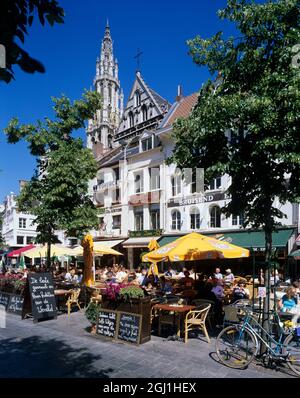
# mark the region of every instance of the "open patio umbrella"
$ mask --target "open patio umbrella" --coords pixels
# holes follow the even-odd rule
[[[73,251],[74,249],[60,245],[51,245],[51,251],[50,255],[51,257],[58,256],[69,255],[73,255]],[[25,252],[24,253],[25,256],[31,258],[47,257],[47,245],[42,245],[44,246],[38,246],[32,249]]]
[[[30,244],[26,246],[12,251],[9,253],[7,257],[17,257],[21,255],[21,254],[34,248],[35,248],[35,246],[34,244]]]
[[[113,249],[108,246],[104,245],[97,245],[97,246],[96,250],[94,245],[94,248],[93,253],[95,256],[98,255],[104,255],[108,254],[115,255],[123,255],[123,254]],[[76,256],[83,256],[83,251],[84,251],[82,247],[78,247],[73,249],[73,255]]]
[[[154,263],[162,261],[191,261],[209,259],[232,258],[250,257],[250,251],[246,249],[233,245],[227,242],[223,242],[211,237],[202,235],[197,233],[191,233],[179,238],[174,241],[151,252],[146,254],[142,258],[142,262],[154,262]]]

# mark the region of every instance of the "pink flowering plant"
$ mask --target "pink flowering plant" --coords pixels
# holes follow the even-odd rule
[[[109,282],[107,285],[105,294],[109,299],[114,301],[122,299],[126,301],[132,298],[139,298],[144,297],[144,293],[143,289],[135,285],[128,283],[118,283]]]
[[[9,274],[3,275],[5,274],[0,274],[0,291],[1,291],[9,293],[13,293],[22,294],[24,290],[26,283],[26,281],[22,279],[23,275],[21,274]]]

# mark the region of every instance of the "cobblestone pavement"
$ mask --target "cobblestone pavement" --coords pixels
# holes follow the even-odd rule
[[[61,315],[55,320],[44,321],[36,324],[30,319],[22,320],[17,315],[8,314],[6,328],[0,329],[0,377],[38,378],[43,377],[67,378],[78,377],[101,378],[182,378],[186,377],[197,378],[280,378],[293,377],[289,370],[285,372],[266,369],[258,363],[253,364],[246,370],[236,370],[225,367],[218,363],[214,352],[214,338],[210,344],[200,338],[190,339],[187,344],[177,341],[169,341],[160,337],[152,336],[151,341],[140,346],[136,346],[104,340],[92,336],[85,330],[89,325],[82,311],[72,313],[69,319],[66,315]]]

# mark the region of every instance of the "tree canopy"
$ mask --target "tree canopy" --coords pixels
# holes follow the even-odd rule
[[[231,176],[231,183],[228,189],[231,200],[223,210],[227,215],[244,213],[245,223],[266,229],[270,232],[284,215],[274,203],[275,199],[281,203],[299,201],[300,191],[300,159],[299,118],[300,93],[299,88],[299,67],[294,61],[296,44],[300,43],[299,18],[299,0],[285,0],[271,1],[261,4],[245,0],[228,0],[225,8],[219,11],[219,17],[233,22],[238,30],[237,36],[224,39],[221,31],[208,40],[198,36],[188,42],[190,53],[195,63],[201,66],[206,66],[215,77],[215,81],[208,81],[201,89],[198,102],[188,119],[178,120],[174,128],[175,151],[169,161],[177,163],[180,168],[191,167],[200,167],[205,169],[207,181],[220,174],[227,174]]]
[[[95,92],[86,92],[81,100],[71,102],[67,97],[53,98],[56,119],[51,121],[48,117],[43,121],[38,120],[36,124],[20,125],[18,119],[13,119],[5,130],[8,142],[15,143],[23,139],[27,141],[31,154],[37,157],[37,165],[35,174],[22,190],[18,198],[18,205],[20,210],[29,212],[36,216],[36,220],[38,235],[38,241],[44,243],[51,243],[56,242],[55,231],[61,229],[71,236],[80,236],[86,231],[98,225],[97,210],[88,194],[88,182],[96,176],[97,166],[91,150],[84,147],[83,141],[79,138],[73,138],[72,133],[80,128],[84,127],[85,120],[91,118],[101,106],[101,96]]]
[[[25,39],[28,34],[28,30],[31,26],[36,16],[38,16],[39,22],[44,26],[47,21],[52,26],[56,23],[64,23],[64,10],[61,8],[56,0],[2,0],[0,3],[0,44],[4,46],[6,55],[6,68],[0,69],[0,79],[8,83],[14,78],[13,66],[18,65],[24,71],[28,73],[38,72],[45,73],[45,68],[41,62],[31,57],[21,46],[18,42],[25,44]]]

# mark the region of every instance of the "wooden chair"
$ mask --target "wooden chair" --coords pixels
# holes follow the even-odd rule
[[[188,337],[188,332],[194,328],[198,328],[203,331],[205,336],[208,341],[208,343],[210,343],[210,339],[207,331],[205,321],[206,323],[206,318],[208,314],[212,304],[208,304],[206,307],[200,310],[193,310],[188,312],[185,319],[185,336],[184,340],[186,344]]]
[[[76,304],[80,311],[81,308],[79,302],[80,289],[72,290],[70,295],[66,303],[68,310],[68,316],[70,316],[72,304]]]
[[[176,326],[177,329],[180,330],[180,317],[175,315],[173,311],[159,311],[158,318],[158,333],[159,337],[161,335],[161,331],[162,325],[167,325]]]

